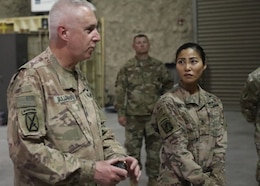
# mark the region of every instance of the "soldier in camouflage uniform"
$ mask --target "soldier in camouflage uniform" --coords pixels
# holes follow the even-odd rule
[[[117,76],[115,85],[116,87],[116,96],[115,105],[118,115],[118,120],[121,125],[125,127],[125,145],[128,154],[138,159],[140,166],[142,166],[140,156],[143,139],[145,139],[145,145],[147,156],[145,165],[147,174],[149,178],[148,185],[153,186],[158,175],[159,161],[159,155],[158,153],[161,146],[159,136],[155,134],[150,122],[152,112],[155,103],[163,92],[173,87],[173,79],[171,79],[167,70],[163,63],[156,59],[148,55],[149,47],[149,41],[146,35],[141,34],[134,37],[133,42],[133,47],[136,53],[135,57],[129,59],[125,65],[120,70]]]
[[[10,156],[14,164],[15,186],[47,186],[51,185],[82,186],[115,185],[129,175],[133,180],[138,181],[141,173],[136,159],[126,155],[124,149],[115,139],[111,130],[105,126],[103,114],[94,99],[87,82],[75,65],[84,60],[90,58],[91,54],[100,38],[97,28],[97,21],[90,4],[83,0],[58,0],[53,6],[50,12],[49,23],[50,43],[48,48],[38,56],[19,68],[18,72],[13,76],[8,89],[8,140]],[[127,170],[113,166],[119,161],[125,161]]]
[[[258,67],[258,68],[249,74],[246,82],[242,90],[240,101],[241,110],[248,122],[253,122],[255,125],[255,133],[254,138],[257,152],[258,156],[258,160],[256,172],[256,179],[260,186],[260,67]]]
[[[163,142],[162,148],[160,154],[161,161],[160,170],[160,174],[158,180],[158,186],[223,186],[226,184],[225,179],[225,156],[227,145],[227,138],[226,123],[224,119],[223,108],[221,101],[214,95],[202,89],[198,83],[203,71],[206,69],[205,54],[202,48],[197,43],[186,43],[179,48],[176,53],[176,67],[180,80],[179,84],[175,85],[172,91],[168,92],[161,97],[155,106],[152,121],[155,129],[159,134]]]

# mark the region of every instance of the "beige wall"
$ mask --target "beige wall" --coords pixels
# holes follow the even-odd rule
[[[30,8],[31,10],[30,4],[31,0],[0,0],[0,18],[12,17],[23,16],[29,16],[30,14]]]
[[[164,62],[170,62],[173,60],[175,52],[178,46],[184,42],[193,40],[192,15],[192,0],[91,0],[97,9],[96,13],[99,18],[104,17],[104,38],[102,38],[105,42],[105,87],[108,91],[109,94],[114,94],[114,83],[116,78],[116,74],[121,66],[126,60],[134,55],[134,52],[131,45],[133,36],[138,33],[144,33],[149,36],[151,44],[151,49],[150,54]],[[30,8],[30,0],[24,0],[20,1],[14,0],[0,0],[0,18],[10,17],[27,16],[31,15]],[[183,25],[179,24],[178,20],[183,20]]]

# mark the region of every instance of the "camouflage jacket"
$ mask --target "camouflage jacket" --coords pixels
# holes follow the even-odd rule
[[[29,185],[34,186],[64,185],[92,186],[96,185],[93,180],[95,168],[95,161],[104,160],[114,157],[121,157],[125,156],[125,151],[117,141],[115,141],[113,133],[104,124],[104,118],[99,107],[98,107],[85,80],[78,69],[74,71],[69,71],[61,67],[51,52],[49,48],[34,59],[24,65],[19,69],[18,73],[13,76],[8,89],[8,140],[10,156],[14,164],[14,168],[15,178],[14,185],[25,186]]]
[[[191,95],[177,84],[171,92],[166,93],[160,98],[156,104],[152,118],[155,131],[158,132],[161,137],[163,143],[160,156],[161,160],[160,172],[158,185],[163,186],[169,185],[176,186],[190,186],[191,184],[194,186],[225,186],[225,156],[227,145],[227,138],[226,123],[224,120],[223,107],[221,101],[215,96],[207,92],[200,88],[199,92]]]
[[[259,123],[260,125],[260,67],[258,67],[258,68],[248,75],[247,81],[246,82],[242,90],[240,101],[241,110],[243,114],[249,123],[250,122]]]
[[[115,84],[116,90],[115,107],[119,116],[132,115],[151,115],[155,102],[157,101],[160,95],[173,87],[173,79],[172,79],[163,63],[149,56],[149,60],[141,61],[134,58],[130,59],[120,70],[117,76],[116,82]]]

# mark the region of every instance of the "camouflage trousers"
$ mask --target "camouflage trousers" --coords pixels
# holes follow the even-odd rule
[[[160,159],[159,158],[159,153],[161,146],[161,144],[160,137],[155,133],[153,128],[150,122],[151,118],[151,116],[127,116],[127,124],[125,128],[125,147],[127,151],[128,155],[135,157],[139,162],[139,164],[141,168],[143,167],[141,161],[141,153],[143,141],[143,139],[145,143],[146,157],[145,168],[147,176],[151,178],[157,179],[159,172]]]
[[[258,182],[260,186],[260,123],[256,123],[255,126],[255,130],[254,139],[257,152],[258,156],[258,159],[256,171],[256,179]]]

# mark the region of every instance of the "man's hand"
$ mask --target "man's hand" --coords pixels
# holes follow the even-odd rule
[[[127,123],[127,120],[125,116],[120,116],[119,118],[118,116],[118,121],[121,126],[125,127]]]
[[[114,164],[120,160],[118,159],[111,159],[109,160],[96,162],[96,169],[94,175],[94,180],[99,184],[102,186],[114,186],[120,182],[121,181],[126,179],[127,177],[127,170],[119,168],[113,165]]]
[[[128,156],[123,160],[125,161],[127,165],[128,175],[132,181],[136,182],[137,184],[139,180],[141,175],[141,172],[138,162],[139,161],[134,158],[130,156]]]

